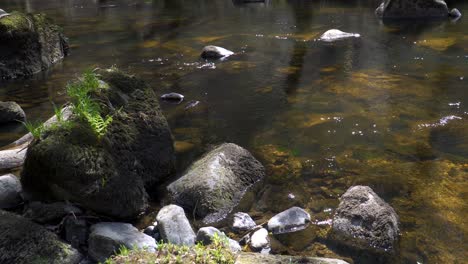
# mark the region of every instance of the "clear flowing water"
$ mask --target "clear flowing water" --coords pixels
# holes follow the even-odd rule
[[[234,142],[252,151],[267,167],[268,177],[247,194],[238,209],[250,212],[259,222],[293,205],[302,206],[311,212],[315,223],[311,227],[290,237],[278,237],[272,250],[281,253],[352,258],[358,263],[364,262],[355,252],[335,248],[325,238],[329,221],[339,202],[338,197],[354,184],[368,185],[395,208],[400,217],[402,233],[394,263],[465,263],[468,258],[467,241],[468,156],[441,152],[431,147],[429,133],[432,128],[449,117],[468,118],[468,17],[456,21],[409,22],[389,24],[380,22],[373,14],[379,1],[327,1],[273,0],[262,3],[239,5],[229,0],[104,1],[78,0],[1,0],[0,7],[8,11],[16,10],[47,13],[62,26],[71,43],[71,55],[47,72],[28,80],[17,80],[0,84],[0,101],[11,100],[19,102],[31,120],[44,120],[53,114],[51,102],[65,103],[64,90],[66,83],[87,68],[116,66],[134,73],[148,81],[158,93],[177,92],[184,94],[187,101],[178,105],[161,103],[177,142],[179,172],[212,145],[223,142]],[[201,48],[209,44],[221,46],[238,53],[227,60],[208,62],[199,58]],[[361,34],[362,38],[326,44],[315,40],[321,33],[332,28]],[[5,126],[0,128],[0,143],[6,145],[25,132],[21,126]],[[458,1],[452,4],[468,16],[468,2]],[[185,109],[189,100],[201,101],[195,108]]]

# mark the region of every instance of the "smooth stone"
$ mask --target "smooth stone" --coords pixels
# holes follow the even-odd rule
[[[456,8],[454,8],[449,12],[449,16],[453,18],[460,18],[462,15],[460,11]]]
[[[315,264],[350,264],[342,260],[336,259],[316,257],[295,256],[281,255],[271,255],[256,253],[252,253],[242,252],[237,258],[235,264],[273,264],[271,263],[280,264],[300,263]]]
[[[248,231],[256,227],[256,224],[252,218],[247,213],[239,212],[234,214],[233,218],[232,229],[236,232],[238,233]]]
[[[6,209],[13,208],[21,204],[23,200],[21,195],[22,189],[19,179],[15,175],[11,174],[0,176],[0,209]]]
[[[9,101],[5,102],[0,102],[0,123],[18,122],[23,121],[27,118],[26,117],[25,113],[21,107],[15,102]]]
[[[292,207],[278,214],[271,218],[268,222],[268,230],[274,234],[290,233],[302,230],[306,228],[309,224],[311,220],[310,214],[303,209],[298,207]]]
[[[157,215],[156,219],[158,223],[158,229],[163,240],[170,243],[178,245],[185,245],[190,246],[195,244],[196,236],[191,226],[189,221],[186,216],[183,208],[179,206],[175,205],[167,205],[160,210]]]
[[[253,233],[250,238],[249,244],[252,250],[257,251],[261,251],[261,250],[269,247],[269,243],[268,232],[265,228],[261,228]]]
[[[320,41],[331,42],[344,39],[351,38],[359,38],[360,36],[360,34],[354,33],[349,33],[345,32],[335,29],[331,29],[322,34],[319,39]]]
[[[82,210],[72,205],[68,204],[64,202],[59,202],[51,203],[49,204],[35,201],[30,203],[29,203],[25,211],[24,216],[38,223],[44,224],[49,223],[57,223],[61,221],[65,216],[70,215],[78,215],[82,214]]]
[[[69,216],[65,218],[64,225],[65,240],[70,243],[73,247],[78,248],[78,247],[86,245],[88,238],[88,233],[89,229],[86,220],[77,218],[74,216]]]
[[[394,19],[399,18],[419,18],[442,17],[447,17],[448,13],[448,8],[446,3],[442,0],[384,0],[379,7],[375,10],[376,15],[382,18]]]
[[[225,58],[234,54],[235,53],[231,51],[221,47],[215,46],[209,45],[211,46],[205,46],[202,51],[201,56],[202,58],[207,59],[216,59]]]
[[[88,240],[89,244],[88,254],[96,261],[102,262],[118,251],[121,246],[124,246],[130,249],[135,248],[147,250],[151,252],[154,252],[156,248],[156,241],[151,237],[138,231],[138,229],[128,223],[110,222],[102,222],[91,226],[91,233]]]
[[[378,253],[384,253],[393,251],[395,242],[397,241],[399,234],[399,219],[394,209],[379,197],[370,187],[364,186],[352,186],[340,197],[340,203],[336,211],[332,224],[332,231],[329,237],[338,243],[340,243],[352,248],[374,251]]]
[[[231,251],[233,252],[237,252],[241,251],[241,247],[238,242],[226,236],[225,233],[221,232],[221,231],[214,227],[203,227],[198,230],[196,238],[196,242],[200,242],[204,244],[204,245],[208,245],[212,243],[214,238],[215,234],[222,239],[227,239],[228,245]]]
[[[162,100],[173,101],[178,101],[180,102],[184,100],[184,95],[178,93],[172,92],[173,93],[163,94],[161,97]]]
[[[195,211],[197,216],[203,218],[203,223],[210,224],[225,219],[232,210],[239,202],[245,193],[254,183],[263,178],[265,174],[265,170],[261,163],[252,156],[248,151],[241,147],[231,143],[224,143],[206,154],[189,167],[182,177],[170,184],[167,188],[175,202],[189,211]]]
[[[60,240],[57,235],[49,231],[42,226],[31,221],[23,217],[4,211],[0,210],[0,263],[10,264],[23,263],[27,264],[32,263],[63,264],[78,264],[82,260],[83,256],[74,248]]]

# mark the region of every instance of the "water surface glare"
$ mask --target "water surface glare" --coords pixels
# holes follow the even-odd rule
[[[468,134],[443,137],[450,148],[435,148],[429,131],[460,120],[466,133],[468,111],[468,2],[450,3],[466,16],[457,21],[438,21],[383,23],[373,15],[379,1],[327,1],[273,0],[262,3],[239,5],[230,0],[156,0],[152,1],[124,0],[106,1],[78,0],[1,0],[0,7],[8,11],[17,10],[47,13],[62,26],[71,43],[71,55],[52,69],[29,80],[19,80],[0,83],[0,101],[14,100],[24,108],[30,120],[46,120],[53,112],[51,101],[65,103],[64,88],[66,83],[87,68],[116,66],[137,74],[151,84],[159,94],[174,92],[184,94],[185,100],[179,104],[161,103],[174,135],[178,152],[178,171],[182,172],[188,164],[213,145],[223,142],[234,142],[248,149],[266,165],[268,172],[267,178],[246,195],[238,209],[251,213],[259,223],[271,216],[294,205],[302,207],[312,213],[312,226],[289,237],[277,237],[273,251],[278,253],[354,258],[355,263],[376,263],[376,261],[333,246],[324,238],[340,196],[353,184],[368,185],[395,208],[400,217],[402,234],[393,263],[465,263],[467,259],[468,209]],[[200,50],[207,44],[221,46],[237,54],[222,61],[205,61],[199,58]],[[320,34],[331,28],[361,34],[360,38],[330,43],[316,41]],[[26,132],[21,126],[1,126],[0,141],[4,146]]]

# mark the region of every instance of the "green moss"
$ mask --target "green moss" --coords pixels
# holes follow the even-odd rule
[[[9,32],[14,31],[29,31],[33,25],[32,20],[31,22],[31,17],[25,14],[18,12],[13,12],[8,16],[4,17],[0,20],[0,32],[3,31]],[[1,30],[2,28],[5,30]]]

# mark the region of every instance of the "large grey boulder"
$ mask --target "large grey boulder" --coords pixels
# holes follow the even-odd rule
[[[158,229],[163,240],[170,243],[178,245],[194,245],[196,238],[195,234],[185,214],[184,209],[176,205],[169,205],[162,208],[158,213],[156,219],[158,223]]]
[[[0,102],[0,123],[18,122],[23,121],[24,121],[26,117],[24,112],[22,108],[15,102],[9,101],[5,102]]]
[[[272,255],[256,253],[241,253],[237,258],[235,264],[269,264],[273,263],[278,264],[303,263],[312,264],[347,264],[349,263],[342,260],[337,259],[314,257],[297,256],[279,255]]]
[[[447,17],[449,13],[447,5],[443,0],[384,0],[379,7],[375,10],[376,15],[382,18],[392,19],[397,18],[419,18],[442,17]]]
[[[7,209],[12,208],[18,206],[22,202],[22,198],[21,194],[22,190],[21,185],[19,179],[15,175],[11,174],[0,176],[0,209]]]
[[[227,244],[227,245],[232,252],[237,252],[241,251],[241,247],[238,242],[226,236],[227,235],[223,232],[214,227],[203,227],[198,230],[196,238],[196,242],[200,242],[204,244],[204,245],[208,245],[212,243],[215,236],[215,235],[222,240],[224,240]]]
[[[379,197],[370,187],[364,186],[353,186],[346,191],[340,198],[340,203],[332,222],[332,231],[330,235],[331,239],[341,244],[354,248],[384,253],[387,252],[392,252],[399,235],[399,219],[394,209]]]
[[[321,41],[328,42],[332,42],[344,39],[353,38],[359,38],[361,34],[344,32],[343,31],[336,29],[330,29],[322,34],[319,39]]]
[[[44,70],[63,59],[68,53],[68,46],[67,41],[63,34],[61,29],[57,26],[47,17],[41,14],[26,14],[18,12],[13,12],[5,17],[5,13],[0,20],[0,79],[9,79],[23,77],[27,77]]]
[[[0,263],[33,263],[68,264],[76,264],[81,261],[82,255],[75,249],[60,240],[54,233],[50,232],[43,227],[28,220],[20,216],[0,210]]]
[[[268,222],[268,230],[274,234],[290,233],[302,230],[306,228],[310,223],[311,219],[310,214],[303,209],[298,207],[292,207],[272,217]]]
[[[234,214],[233,219],[232,228],[234,231],[239,233],[242,232],[248,231],[256,227],[256,224],[252,218],[247,213],[239,212]]]
[[[143,249],[154,252],[156,248],[156,241],[151,237],[138,231],[139,230],[130,224],[113,222],[103,222],[91,226],[91,232],[88,239],[89,245],[89,254],[95,261],[104,262],[109,257],[115,253],[117,253],[120,247],[124,246],[130,249],[134,248]]]
[[[264,177],[265,173],[264,167],[245,149],[237,145],[230,143],[226,143],[217,147],[192,164],[181,178],[170,184],[167,188],[177,204],[203,218],[203,223],[213,223],[225,218],[230,211],[236,206],[246,191],[250,187],[259,180]]]
[[[148,192],[156,188],[175,171],[175,157],[172,136],[167,122],[159,106],[158,99],[152,88],[140,79],[115,69],[97,71],[97,77],[109,86],[87,94],[97,101],[106,103],[101,105],[102,115],[112,115],[112,120],[103,136],[97,136],[88,123],[72,114],[70,121],[74,125],[70,128],[58,128],[46,133],[29,145],[24,163],[21,180],[24,190],[35,200],[70,201],[92,211],[118,219],[134,219],[148,207]]]

